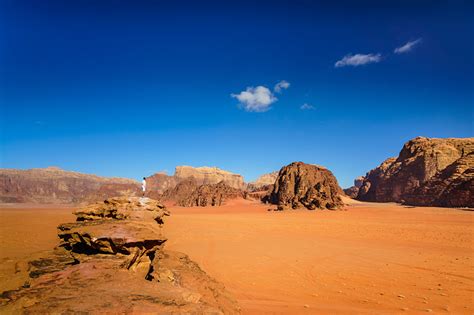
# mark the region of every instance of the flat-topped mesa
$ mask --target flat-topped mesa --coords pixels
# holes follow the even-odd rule
[[[174,177],[179,181],[188,178],[193,177],[198,184],[216,184],[223,181],[229,186],[235,188],[239,189],[243,189],[245,186],[243,178],[241,175],[236,174],[220,169],[216,167],[202,167],[180,166],[176,166],[175,173]]]
[[[311,210],[318,209],[337,209],[344,206],[340,196],[343,192],[332,172],[325,168],[310,164],[306,164],[302,162],[294,162],[282,168],[279,173],[273,190],[266,200],[274,204],[278,205],[279,209],[291,208],[295,209],[304,207]]]
[[[52,311],[59,313],[143,313],[166,314],[237,314],[241,312],[237,303],[221,284],[212,279],[184,254],[163,250],[166,239],[162,233],[163,218],[169,214],[165,206],[150,198],[126,197],[116,197],[92,204],[75,212],[77,222],[61,224],[58,228],[58,235],[62,242],[57,248],[46,256],[30,261],[27,270],[18,272],[28,272],[30,278],[28,285],[0,294],[0,313],[48,313]]]
[[[474,157],[474,138],[449,138],[445,139],[418,137],[405,143],[397,158],[389,158],[378,167],[368,172],[358,193],[357,199],[366,201],[387,202],[399,202],[413,205],[440,206],[474,207]]]

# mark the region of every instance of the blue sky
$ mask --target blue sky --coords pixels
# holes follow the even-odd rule
[[[0,4],[0,112],[1,168],[25,168],[55,166],[97,175],[137,178],[164,170],[172,173],[176,165],[215,166],[241,174],[249,181],[293,161],[321,164],[332,170],[343,187],[350,186],[354,177],[364,174],[388,157],[397,155],[404,142],[416,136],[441,137],[473,137],[474,72],[473,25],[473,6],[470,1],[260,1],[256,2],[236,1],[5,1]]]

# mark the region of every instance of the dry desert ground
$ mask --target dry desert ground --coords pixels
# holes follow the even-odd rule
[[[167,219],[164,229],[168,240],[166,248],[184,252],[199,264],[204,271],[224,284],[239,302],[244,314],[419,314],[431,313],[474,314],[474,212],[457,209],[422,207],[409,207],[393,204],[350,202],[345,211],[313,211],[301,210],[277,212],[267,211],[268,207],[257,202],[236,199],[221,207],[186,208],[170,207],[172,215]],[[56,227],[59,223],[74,221],[71,206],[2,205],[0,211],[0,278],[2,291],[22,284],[23,279],[15,274],[15,264],[44,250],[50,249],[58,243]]]

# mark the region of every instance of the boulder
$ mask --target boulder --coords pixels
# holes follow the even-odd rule
[[[317,209],[338,209],[344,205],[340,197],[343,192],[339,186],[335,177],[328,169],[316,165],[308,164],[301,162],[294,162],[282,168],[279,173],[272,192],[268,197],[268,201],[279,206],[280,209],[293,208],[291,209],[304,208],[312,210]]]

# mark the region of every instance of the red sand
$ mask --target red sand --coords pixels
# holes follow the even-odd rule
[[[390,204],[353,203],[346,211],[305,211],[267,212],[267,206],[246,201],[235,201],[223,207],[189,208],[171,207],[172,216],[166,220],[165,231],[168,238],[167,248],[185,252],[209,274],[223,283],[237,298],[244,314],[320,314],[427,313],[473,314],[474,307],[474,212],[439,208],[413,208]],[[25,257],[36,251],[49,249],[57,245],[56,226],[60,223],[74,220],[70,207],[17,206],[1,206],[0,213],[0,258],[2,265],[0,282],[4,288],[10,272],[15,272],[7,267],[19,257]]]

